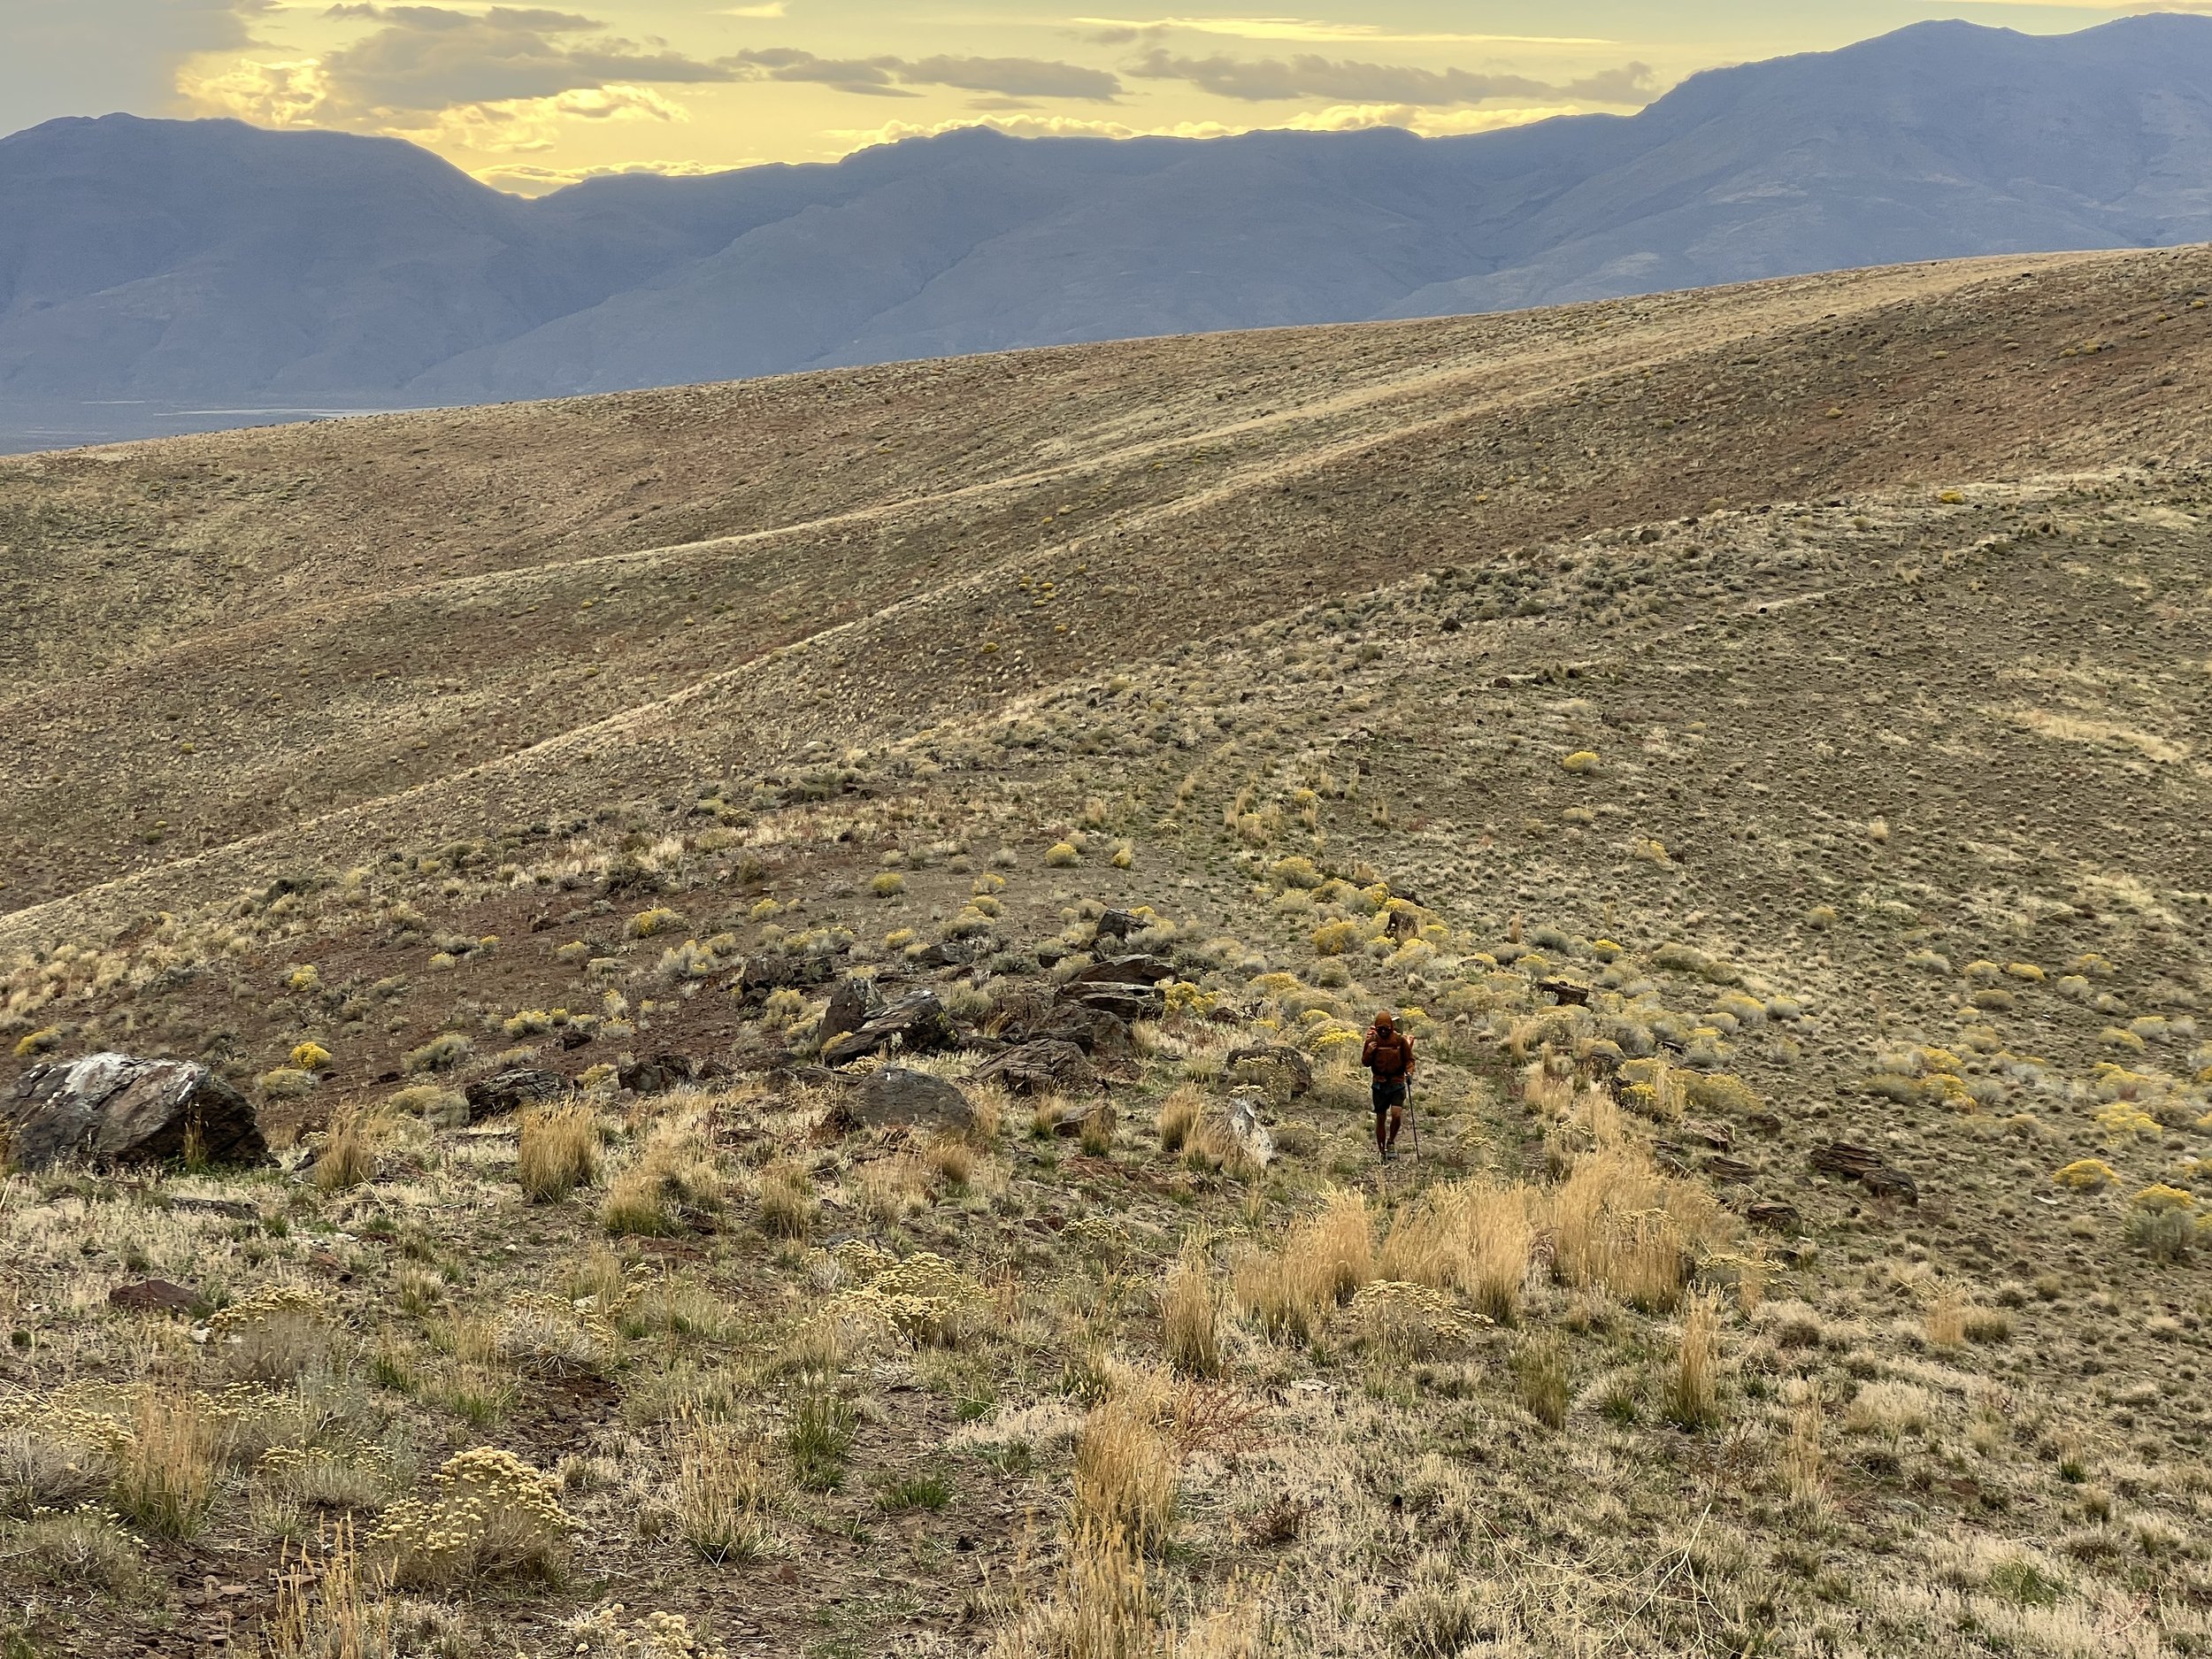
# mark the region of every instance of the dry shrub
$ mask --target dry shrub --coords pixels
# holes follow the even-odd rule
[[[93,1496],[104,1482],[93,1460],[83,1449],[20,1426],[0,1431],[0,1517],[27,1520],[37,1511],[73,1508]]]
[[[1692,1298],[1686,1312],[1675,1366],[1668,1377],[1664,1394],[1666,1417],[1681,1427],[1694,1429],[1708,1426],[1718,1421],[1719,1301],[1717,1295],[1704,1294]]]
[[[1133,1397],[1113,1397],[1091,1410],[1079,1440],[1074,1466],[1072,1531],[1079,1537],[1087,1532],[1102,1537],[1119,1533],[1135,1551],[1156,1555],[1169,1543],[1177,1514],[1177,1462],[1173,1444],[1156,1425],[1152,1400],[1141,1391]]]
[[[1348,1300],[1357,1288],[1375,1277],[1372,1225],[1364,1194],[1348,1189],[1332,1189],[1325,1194],[1321,1213],[1294,1233],[1286,1248],[1305,1260],[1312,1279],[1330,1299],[1340,1302]]]
[[[757,1197],[761,1229],[771,1237],[800,1240],[810,1233],[818,1209],[810,1177],[803,1167],[787,1159],[779,1159],[768,1165],[759,1181]]]
[[[1714,1248],[1730,1240],[1730,1220],[1709,1193],[1690,1183],[1671,1180],[1655,1171],[1641,1150],[1624,1148],[1598,1151],[1580,1160],[1552,1197],[1556,1270],[1563,1281],[1577,1288],[1601,1286],[1635,1308],[1661,1312],[1675,1307],[1694,1262],[1694,1248]]]
[[[580,1103],[525,1111],[520,1119],[517,1168],[518,1185],[534,1202],[557,1202],[596,1179],[599,1167],[599,1138],[595,1118],[588,1107]]]
[[[314,1186],[325,1192],[345,1191],[373,1177],[377,1164],[358,1110],[349,1106],[341,1108],[331,1116],[323,1145],[311,1171]]]
[[[1161,1102],[1156,1118],[1156,1129],[1163,1149],[1171,1154],[1179,1153],[1184,1148],[1204,1109],[1207,1098],[1202,1088],[1186,1083],[1171,1091]]]
[[[451,1587],[500,1575],[555,1578],[567,1555],[570,1523],[557,1503],[557,1483],[504,1450],[482,1447],[449,1457],[434,1478],[430,1500],[404,1499],[390,1506],[365,1548],[392,1583],[406,1586]]]
[[[1187,1250],[1168,1274],[1161,1296],[1163,1345],[1171,1363],[1179,1374],[1210,1379],[1221,1374],[1223,1361],[1218,1334],[1218,1298],[1210,1264],[1200,1254]]]
[[[117,1445],[111,1497],[119,1511],[147,1532],[168,1538],[188,1538],[199,1532],[213,1500],[218,1472],[215,1428],[200,1398],[182,1390],[149,1386],[141,1390],[135,1401],[130,1435]]]

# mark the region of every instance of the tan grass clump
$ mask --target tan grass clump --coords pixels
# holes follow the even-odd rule
[[[682,1229],[684,1210],[718,1208],[725,1195],[724,1182],[712,1148],[695,1115],[687,1114],[655,1124],[633,1164],[612,1181],[601,1209],[601,1223],[611,1235],[669,1236]]]
[[[1147,1398],[1111,1398],[1092,1410],[1079,1439],[1073,1474],[1072,1532],[1103,1535],[1118,1532],[1139,1552],[1156,1555],[1168,1544],[1173,1530],[1177,1508],[1177,1462],[1172,1444],[1156,1425]]]
[[[1278,1251],[1247,1254],[1232,1272],[1232,1289],[1240,1306],[1272,1340],[1303,1344],[1310,1340],[1333,1309],[1376,1276],[1372,1227],[1363,1194],[1331,1188],[1321,1211],[1293,1230]]]
[[[1181,1084],[1159,1102],[1159,1149],[1166,1153],[1180,1153],[1190,1142],[1190,1132],[1199,1125],[1199,1117],[1206,1109],[1206,1092],[1193,1084]]]
[[[1218,1378],[1224,1368],[1218,1329],[1219,1300],[1210,1263],[1199,1254],[1187,1249],[1169,1273],[1161,1293],[1162,1340],[1167,1357],[1178,1374],[1202,1379]]]
[[[1708,1294],[1693,1298],[1686,1310],[1676,1359],[1664,1387],[1664,1408],[1667,1417],[1679,1426],[1691,1429],[1708,1427],[1719,1420],[1718,1384],[1719,1363],[1719,1299]]]
[[[136,1395],[128,1436],[117,1440],[111,1497],[118,1511],[147,1532],[173,1539],[189,1538],[200,1532],[214,1499],[218,1471],[215,1426],[200,1397],[182,1390],[148,1386]]]
[[[579,1187],[592,1184],[599,1171],[599,1137],[595,1117],[588,1106],[579,1104],[528,1110],[520,1118],[516,1177],[525,1194],[535,1202],[557,1202]]]
[[[714,1566],[752,1564],[773,1554],[777,1544],[772,1519],[780,1494],[768,1462],[757,1442],[723,1424],[703,1422],[687,1409],[679,1435],[676,1473],[672,1496],[677,1534],[693,1553]]]
[[[757,1201],[761,1229],[771,1237],[803,1240],[811,1232],[818,1209],[810,1176],[803,1167],[788,1159],[775,1160],[763,1171],[758,1184]]]
[[[1823,1441],[1823,1416],[1818,1392],[1808,1385],[1803,1395],[1792,1409],[1790,1430],[1780,1455],[1780,1474],[1790,1502],[1801,1510],[1816,1510],[1823,1502],[1824,1458]]]
[[[1624,1302],[1647,1311],[1665,1311],[1675,1306],[1694,1263],[1695,1248],[1716,1248],[1732,1236],[1729,1220],[1709,1192],[1690,1183],[1671,1180],[1655,1171],[1642,1150],[1625,1147],[1601,1151],[1579,1160],[1552,1197],[1551,1212],[1556,1243],[1555,1266],[1561,1279],[1573,1287],[1603,1287]]]
[[[1571,1396],[1566,1342],[1557,1332],[1548,1332],[1530,1337],[1515,1350],[1513,1365],[1517,1396],[1537,1420],[1553,1430],[1565,1426]]]
[[[346,1191],[373,1177],[377,1164],[358,1110],[349,1106],[341,1108],[332,1115],[322,1147],[311,1171],[313,1183],[321,1192]]]

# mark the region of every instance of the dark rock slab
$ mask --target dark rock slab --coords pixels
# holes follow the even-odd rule
[[[566,1097],[572,1087],[568,1077],[559,1072],[533,1068],[511,1068],[467,1084],[464,1091],[471,1121],[556,1102]]]
[[[103,1164],[180,1158],[190,1138],[211,1162],[225,1164],[264,1162],[270,1155],[252,1106],[239,1092],[204,1065],[183,1061],[145,1059],[107,1051],[73,1061],[45,1063],[27,1068],[0,1110],[18,1164],[26,1170],[40,1171],[65,1157],[80,1157]]]
[[[971,1074],[973,1081],[999,1083],[1018,1095],[1056,1090],[1079,1090],[1095,1083],[1095,1073],[1083,1049],[1075,1044],[1054,1039],[1041,1039],[1025,1042],[990,1059]]]
[[[833,1069],[891,1048],[909,1053],[935,1052],[956,1045],[960,1033],[935,992],[923,989],[901,998],[856,1029],[823,1046],[822,1061]]]

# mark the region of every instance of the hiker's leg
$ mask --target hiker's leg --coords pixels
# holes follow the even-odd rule
[[[1373,1114],[1374,1135],[1379,1152],[1386,1151],[1388,1145],[1386,1138],[1386,1115],[1379,1110]]]
[[[1388,1115],[1388,1139],[1387,1145],[1394,1147],[1394,1143],[1401,1131],[1402,1120],[1402,1106],[1394,1105]]]

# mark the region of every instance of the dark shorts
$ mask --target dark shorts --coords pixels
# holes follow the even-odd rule
[[[1372,1110],[1378,1115],[1402,1107],[1407,1098],[1407,1084],[1403,1079],[1386,1079],[1377,1075],[1371,1081]]]

